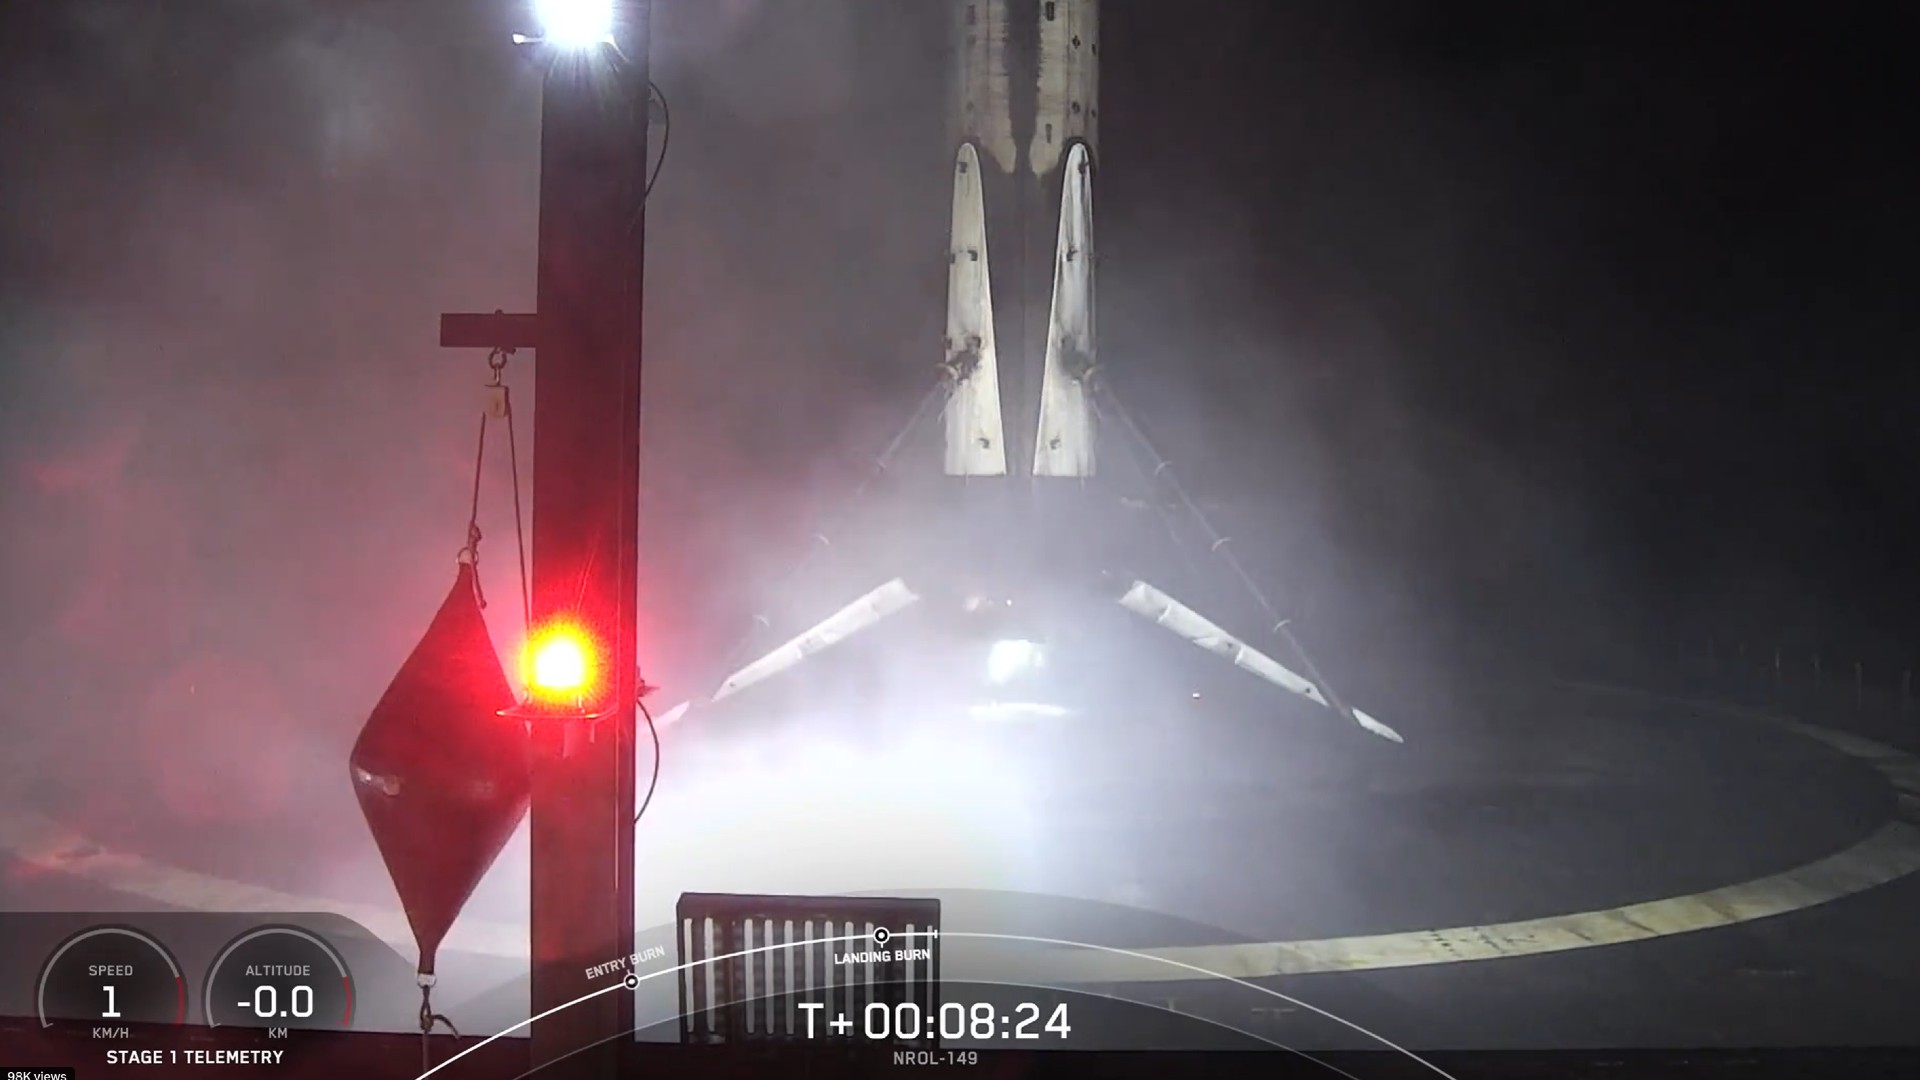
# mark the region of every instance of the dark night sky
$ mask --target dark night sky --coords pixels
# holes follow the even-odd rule
[[[1907,264],[1915,239],[1905,30],[1878,6],[1767,14],[1749,5],[1115,3],[1105,13],[1101,205],[1103,351],[1202,494],[1216,502],[1285,603],[1343,634],[1394,621],[1399,631],[1670,649],[1709,636],[1780,640],[1908,662],[1920,648],[1912,615],[1917,377]],[[459,533],[477,369],[432,348],[437,311],[525,305],[531,290],[536,77],[508,56],[511,4],[88,1],[8,7],[0,25],[7,92],[0,116],[0,388],[11,661],[36,672],[35,699],[126,703],[202,656],[246,651],[281,696],[333,715],[362,710],[439,592]],[[655,75],[674,105],[674,146],[651,216],[647,504],[651,627],[667,666],[690,670],[711,641],[918,394],[936,347],[944,219],[938,18],[889,0],[662,0]],[[140,640],[120,691],[88,675]],[[510,524],[488,527],[504,569]]]
[[[1310,10],[1296,5],[1230,5],[1236,28],[1170,24],[1144,5],[1118,5],[1109,21],[1110,50],[1143,59],[1109,83],[1108,193],[1114,263],[1196,218],[1242,254],[1246,282],[1214,302],[1259,315],[1281,340],[1324,351],[1363,324],[1338,372],[1316,382],[1279,360],[1218,377],[1311,403],[1341,469],[1386,470],[1394,452],[1368,453],[1375,438],[1429,460],[1457,441],[1539,487],[1538,497],[1583,507],[1597,550],[1493,549],[1452,561],[1507,594],[1578,575],[1591,558],[1633,591],[1645,618],[1689,633],[1830,620],[1832,640],[1885,633],[1914,642],[1902,599],[1915,467],[1907,410],[1917,378],[1897,357],[1913,338],[1903,263],[1916,233],[1898,118],[1905,83],[1894,26],[1865,9],[1819,20],[1705,6],[1418,4]],[[1442,474],[1431,481],[1456,512],[1434,533],[1398,529],[1392,516],[1419,493],[1380,491],[1380,507],[1346,506],[1360,534],[1471,549],[1513,504],[1476,505],[1472,479]],[[1136,158],[1154,163],[1153,181],[1128,168]]]

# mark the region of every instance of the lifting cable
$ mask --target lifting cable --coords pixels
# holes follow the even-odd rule
[[[659,102],[662,120],[659,152],[646,178],[629,224],[629,233],[641,226],[647,204],[666,163],[671,137],[671,110],[665,95],[658,85],[650,81],[647,86],[648,96],[643,108],[650,109],[653,102]]]
[[[1165,482],[1204,535],[1211,551],[1219,556],[1268,621],[1271,633],[1281,638],[1304,668],[1307,678],[1317,686],[1335,713],[1350,722],[1358,722],[1343,697],[1336,693],[1291,630],[1290,619],[1283,618],[1233,552],[1230,539],[1219,532],[1181,484],[1170,462],[1157,449],[1143,429],[1109,386],[1097,387],[1100,392],[1095,400],[1096,417],[1104,419],[1104,413],[1110,411],[1148,458],[1152,477]],[[1100,398],[1105,398],[1107,409],[1103,411],[1099,405]]]
[[[671,112],[665,94],[656,83],[648,82],[649,101],[658,101],[662,115],[660,151],[653,167],[650,171],[642,195],[643,202],[650,196],[665,164],[670,143],[671,131]]]
[[[671,137],[671,109],[664,91],[654,82],[647,83],[648,99],[643,108],[651,108],[652,103],[657,101],[661,111],[661,132],[659,152],[648,174],[629,227],[630,232],[641,224],[647,204],[666,163]],[[657,790],[661,766],[661,743],[656,721],[643,700],[654,688],[636,674],[635,707],[647,726],[653,750],[650,780],[646,793],[639,803],[634,818],[636,826],[647,811]]]

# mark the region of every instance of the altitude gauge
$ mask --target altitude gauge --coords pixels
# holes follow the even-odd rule
[[[139,930],[117,926],[101,926],[82,931],[63,942],[44,963],[37,988],[37,1009],[43,1028],[65,1020],[105,1027],[122,1024],[183,1024],[186,1011],[185,983],[176,960],[157,940]]]
[[[207,1026],[341,1030],[352,1027],[354,994],[351,975],[342,957],[331,945],[309,931],[293,926],[263,926],[245,933],[223,948],[209,968],[203,999]]]

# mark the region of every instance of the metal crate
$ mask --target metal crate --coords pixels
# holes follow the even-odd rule
[[[822,1013],[861,1021],[869,1003],[916,1004],[924,1021],[922,1038],[887,1038],[891,1045],[924,1047],[938,1044],[940,901],[933,899],[711,894],[687,894],[678,901],[676,927],[680,968],[679,999],[683,1043],[772,1043],[831,1040],[837,1036],[819,1030]],[[802,1001],[821,1001],[827,1008],[815,1013],[816,1031],[809,1041],[806,1017],[798,1007]],[[850,954],[884,950],[891,954],[887,961],[835,963]],[[927,958],[901,957],[903,946],[929,950]],[[889,933],[885,946],[874,943],[875,930],[884,926]]]

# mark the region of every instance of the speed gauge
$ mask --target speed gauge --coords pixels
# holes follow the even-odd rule
[[[293,926],[262,926],[239,936],[220,952],[209,968],[203,1000],[207,1026],[228,1026],[341,1030],[351,1027],[354,1009],[354,991],[351,975],[344,960],[332,946],[309,931]]]
[[[187,1004],[185,983],[174,957],[161,943],[145,932],[127,926],[99,926],[69,937],[45,962],[37,988],[38,1010],[43,1027],[65,1020],[110,1026],[126,1023],[180,1024],[185,1021]]]

